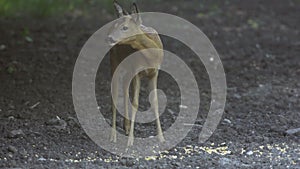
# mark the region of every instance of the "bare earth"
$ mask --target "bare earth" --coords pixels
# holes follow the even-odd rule
[[[198,135],[205,120],[210,102],[210,84],[205,68],[199,59],[185,46],[176,40],[166,37],[162,38],[166,49],[175,53],[187,63],[196,75],[201,94],[201,106],[196,124],[185,139],[177,147],[156,156],[138,159],[122,158],[114,155],[98,147],[85,133],[78,122],[73,106],[71,89],[73,68],[80,49],[88,38],[98,29],[115,17],[98,11],[91,11],[89,15],[81,16],[66,16],[61,18],[41,19],[26,18],[18,19],[0,19],[0,162],[0,168],[197,168],[300,168],[300,132],[292,129],[300,129],[300,33],[299,29],[300,1],[296,0],[281,1],[277,0],[233,1],[192,1],[166,0],[161,3],[148,2],[139,7],[145,11],[157,11],[170,13],[184,18],[196,25],[208,36],[217,50],[223,63],[227,78],[228,93],[226,106],[222,121],[211,138],[204,144],[198,144]],[[159,88],[165,91],[168,98],[168,103],[166,111],[161,118],[163,129],[168,129],[174,121],[180,105],[179,98],[180,92],[174,80],[163,71],[159,78]],[[99,68],[96,91],[98,103],[108,122],[111,122],[110,103],[110,85],[109,60],[106,58]],[[135,131],[136,137],[145,137],[155,134],[155,122],[146,125],[138,124]],[[149,105],[144,85],[140,109],[145,110]],[[121,116],[118,118],[118,127],[122,126]]]

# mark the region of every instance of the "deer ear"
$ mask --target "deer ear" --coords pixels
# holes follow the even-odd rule
[[[124,15],[124,11],[120,4],[115,0],[113,4],[114,4],[115,9],[117,13],[118,18],[119,17],[122,17]]]
[[[136,3],[132,3],[134,4],[131,6],[131,12],[132,14],[137,13],[139,13],[138,7],[137,7]]]
[[[132,14],[135,14],[135,17],[134,18],[136,22],[138,25],[142,24],[141,16],[140,16],[138,8],[136,4],[137,3],[133,3],[132,8],[131,6],[132,10],[131,8]]]

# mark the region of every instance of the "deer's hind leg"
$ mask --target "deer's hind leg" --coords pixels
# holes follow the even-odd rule
[[[134,141],[134,125],[136,114],[138,110],[139,101],[140,85],[140,79],[139,75],[136,75],[133,79],[132,87],[133,91],[133,97],[132,108],[131,121],[131,125],[130,130],[129,137],[128,141],[127,146],[132,146]]]
[[[123,85],[124,95],[124,107],[125,111],[123,127],[125,131],[125,134],[128,135],[129,135],[130,129],[130,123],[128,111],[129,98],[129,94],[130,80],[130,76],[127,74],[128,75],[124,76],[123,83],[124,87]]]
[[[164,142],[165,140],[163,134],[159,117],[158,106],[158,102],[157,89],[157,85],[158,71],[153,74],[155,75],[150,76],[149,83],[149,87],[150,93],[152,90],[153,94],[151,100],[151,106],[153,106],[156,119],[157,135],[158,138],[160,142]]]

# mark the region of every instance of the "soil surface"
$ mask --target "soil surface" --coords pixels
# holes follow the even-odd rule
[[[175,40],[167,37],[162,37],[166,49],[180,56],[193,71],[196,76],[201,95],[201,106],[196,123],[191,131],[176,147],[157,155],[144,158],[127,158],[116,156],[98,146],[86,135],[77,118],[72,101],[72,76],[75,63],[81,48],[91,35],[114,17],[104,11],[93,9],[90,13],[82,15],[75,14],[57,18],[39,19],[28,18],[16,19],[0,18],[0,163],[0,168],[296,168],[300,168],[300,29],[300,1],[296,0],[278,1],[265,0],[245,1],[196,1],[165,0],[159,3],[148,1],[140,5],[141,11],[156,11],[170,13],[185,18],[197,26],[207,35],[220,55],[226,74],[228,90],[227,100],[224,115],[217,129],[206,143],[198,144],[198,135],[207,115],[210,103],[210,85],[208,75],[202,63],[186,46]],[[158,87],[164,91],[168,99],[167,108],[161,118],[163,130],[167,130],[175,120],[180,106],[180,92],[176,83],[168,74],[160,72]],[[111,122],[110,103],[110,72],[109,61],[106,57],[98,70],[96,94],[99,107],[109,123]],[[155,134],[155,122],[147,124],[136,124],[135,137],[147,137]],[[140,110],[146,110],[148,105],[146,88],[143,84],[140,106]],[[122,128],[122,119],[118,115],[118,127]]]

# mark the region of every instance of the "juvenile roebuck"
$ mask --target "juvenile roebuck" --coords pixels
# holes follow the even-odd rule
[[[120,19],[114,24],[108,36],[108,41],[111,46],[113,46],[110,52],[110,59],[112,76],[114,74],[119,64],[129,55],[137,51],[141,51],[142,54],[140,59],[130,65],[134,69],[138,69],[139,65],[144,64],[150,65],[154,68],[144,70],[135,75],[132,81],[133,99],[132,105],[131,124],[128,116],[129,86],[127,85],[123,84],[124,94],[124,106],[125,108],[124,129],[127,135],[129,133],[128,146],[132,146],[134,139],[134,125],[136,113],[138,109],[139,98],[141,78],[146,77],[149,79],[149,89],[155,93],[151,99],[156,119],[157,132],[159,141],[164,143],[164,139],[159,118],[157,92],[157,86],[158,70],[163,58],[163,50],[143,50],[152,48],[157,49],[164,49],[160,38],[157,32],[152,28],[142,25],[142,21],[135,3],[133,5],[132,15],[129,15],[115,0],[114,6]],[[116,107],[112,100],[112,109],[113,117],[112,124],[111,141],[116,142]],[[118,83],[112,84],[112,92],[113,98],[118,98]]]

